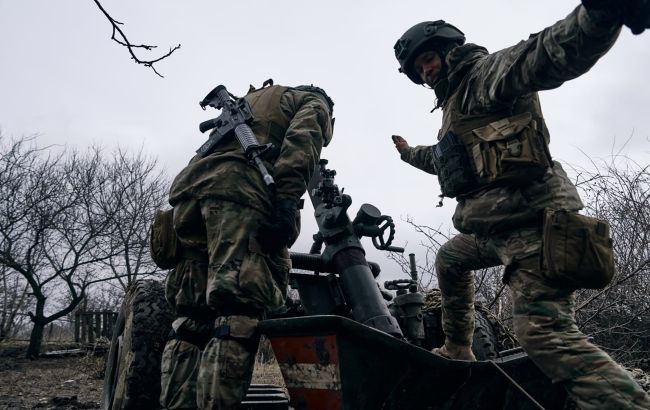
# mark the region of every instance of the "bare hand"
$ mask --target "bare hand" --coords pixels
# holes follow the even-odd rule
[[[400,136],[398,135],[392,135],[392,139],[398,152],[401,154],[409,148],[409,146],[406,140]]]

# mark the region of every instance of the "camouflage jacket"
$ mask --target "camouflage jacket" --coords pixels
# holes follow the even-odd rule
[[[332,137],[332,128],[329,107],[317,94],[276,85],[251,92],[245,97],[252,109],[254,120],[251,126],[260,143],[273,142],[273,149],[264,156],[264,161],[276,184],[275,198],[265,185],[258,169],[248,162],[239,143],[233,138],[219,144],[214,152],[203,158],[195,156],[173,181],[170,191],[169,202],[173,206],[181,201],[191,199],[199,200],[207,197],[225,200],[249,206],[267,214],[271,211],[273,199],[290,199],[297,201],[304,193],[312,174],[316,168],[322,147],[328,144]]]
[[[468,115],[492,115],[514,105],[522,98],[537,102],[536,92],[554,88],[588,71],[596,62],[614,43],[620,31],[620,25],[615,26],[594,21],[581,5],[564,19],[512,47],[491,54],[484,48],[470,43],[453,49],[446,58],[446,77],[441,82],[445,87],[435,89],[444,118],[448,107],[446,103],[453,100],[458,102],[460,111]],[[455,228],[464,233],[473,233],[484,236],[518,227],[536,221],[541,221],[540,211],[547,207],[577,211],[583,207],[575,187],[569,179],[559,163],[555,162],[543,179],[524,186],[505,186],[489,189],[457,199],[457,205],[453,220]],[[418,146],[410,148],[401,154],[401,158],[408,163],[428,173],[435,174],[432,162],[432,146]],[[443,123],[443,129],[449,125]]]

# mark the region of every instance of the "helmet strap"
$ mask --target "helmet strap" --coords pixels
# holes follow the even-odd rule
[[[435,49],[441,60],[442,66],[436,82],[432,87],[436,95],[436,106],[430,112],[434,112],[435,110],[444,106],[449,96],[450,89],[447,75],[449,67],[446,61],[446,57],[450,51],[459,45],[453,41],[438,45]]]

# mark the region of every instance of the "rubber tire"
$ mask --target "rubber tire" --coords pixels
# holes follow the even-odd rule
[[[162,353],[171,329],[173,311],[165,300],[163,283],[151,280],[141,280],[134,283],[126,293],[114,330],[107,360],[102,398],[102,409],[108,410],[115,409],[123,410],[134,409],[159,409],[161,363]]]
[[[472,350],[478,360],[490,360],[498,357],[497,348],[497,340],[492,325],[484,314],[479,311],[475,311],[475,328],[473,337]],[[435,347],[441,347],[444,343],[445,337],[442,330],[441,313],[441,309],[435,309],[425,313],[425,342],[423,347],[429,350]]]
[[[113,403],[119,369],[119,359],[122,347],[122,335],[124,330],[125,314],[124,309],[121,308],[113,328],[110,348],[106,360],[103,385],[101,407],[102,410],[110,410]]]

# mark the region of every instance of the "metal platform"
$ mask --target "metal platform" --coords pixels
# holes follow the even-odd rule
[[[269,337],[289,391],[290,403],[296,410],[372,410],[376,409],[409,410],[427,409],[520,410],[539,408],[509,381],[492,362],[468,362],[448,360],[377,330],[340,316],[312,316],[310,317],[265,320],[259,323],[259,330]],[[537,368],[524,353],[515,353],[493,361],[547,410],[564,408],[566,394],[563,388],[552,384]]]
[[[260,409],[269,410],[288,410],[289,403],[289,399],[284,388],[280,386],[268,384],[251,384],[244,399],[239,408],[241,410],[256,410]]]

